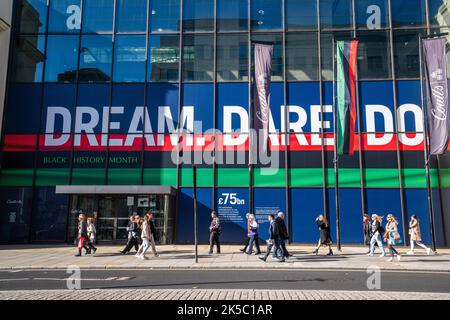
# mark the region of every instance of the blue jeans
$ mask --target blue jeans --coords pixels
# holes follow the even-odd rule
[[[273,257],[275,258],[278,256],[278,252],[281,251],[282,257],[283,258],[288,256],[285,245],[284,241],[285,240],[277,239],[273,241],[275,246]]]
[[[262,252],[260,251],[259,242],[259,238],[257,234],[255,235],[250,236],[249,244],[248,244],[246,252],[249,254],[251,254],[253,249],[253,245],[255,245],[257,253],[258,253]]]
[[[382,253],[386,253],[385,252],[382,239],[380,234],[378,231],[372,236],[370,244],[370,253],[373,254],[375,249],[375,243],[377,243]]]

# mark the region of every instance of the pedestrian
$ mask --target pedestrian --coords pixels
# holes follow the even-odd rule
[[[211,223],[209,228],[210,234],[210,245],[209,254],[212,254],[214,245],[215,244],[217,248],[217,254],[220,254],[220,242],[219,238],[221,234],[221,227],[219,219],[216,212],[212,210],[211,217]]]
[[[316,219],[316,222],[319,229],[320,235],[320,239],[318,245],[316,249],[313,253],[318,254],[319,249],[323,246],[327,246],[329,249],[328,256],[332,256],[333,252],[331,247],[332,243],[330,231],[330,227],[327,219],[324,215],[320,214]]]
[[[147,214],[149,215],[149,221],[151,233],[149,240],[152,247],[152,251],[155,257],[159,257],[159,256],[156,250],[156,240],[157,236],[156,233],[156,229],[153,221],[154,217],[153,213],[150,210]]]
[[[286,247],[286,242],[289,238],[289,234],[285,222],[284,217],[284,213],[280,211],[278,211],[276,220],[275,221],[277,224],[279,235],[279,243],[281,250],[280,250],[276,248],[275,249],[274,254],[277,255],[281,251],[282,259],[289,258],[293,256],[293,255],[289,253]]]
[[[372,214],[371,220],[372,219],[371,225],[372,227],[372,236],[370,239],[370,249],[368,254],[367,255],[371,257],[375,251],[375,244],[377,244],[381,251],[380,259],[381,258],[385,256],[386,256],[386,252],[384,250],[383,242],[383,238],[385,231],[382,224],[383,222],[383,217],[380,216],[376,214]]]
[[[130,216],[130,220],[128,225],[126,229],[128,233],[128,236],[127,243],[124,249],[120,251],[123,254],[127,254],[134,247],[136,252],[136,254],[139,249],[139,223],[140,217],[137,214]]]
[[[253,245],[255,245],[256,251],[255,255],[260,255],[261,253],[261,249],[260,251],[258,232],[259,226],[255,217],[253,213],[249,215],[250,225],[250,234],[249,232],[250,239],[248,247],[247,245],[247,249],[246,254],[251,255],[253,251]]]
[[[87,228],[88,240],[93,247],[96,242],[96,230],[94,222],[94,218],[90,217],[87,220]],[[90,254],[90,251],[89,252]]]
[[[369,247],[368,248],[368,251],[365,253],[370,253],[370,243],[372,235],[372,225],[370,217],[368,214],[364,214],[363,217],[363,226],[364,242],[365,246]]]
[[[386,261],[391,262],[392,262],[395,254],[399,262],[401,260],[401,256],[395,248],[394,246],[398,244],[401,244],[402,241],[400,235],[398,231],[398,222],[392,214],[389,214],[387,217],[386,233],[385,234],[384,239],[388,244],[390,254],[390,258]]]
[[[250,218],[249,220],[250,213],[246,213],[247,231],[247,237],[244,248],[240,249],[241,252],[246,253],[248,245],[249,245],[250,239]]]
[[[143,223],[141,227],[141,233],[142,243],[138,250],[137,254],[135,256],[138,258],[145,260],[147,259],[146,254],[147,251],[151,244],[153,252],[156,258],[158,256],[155,247],[153,239],[152,230],[150,220],[151,222],[151,215],[150,213],[146,213],[144,217],[144,219]]]
[[[90,250],[94,250],[94,254],[97,249],[92,245],[90,243],[88,235],[87,228],[86,215],[84,214],[79,214],[78,221],[79,219],[78,230],[78,252],[79,253],[74,256],[78,257],[82,256],[82,249],[84,248],[87,255]]]
[[[413,214],[410,221],[409,225],[410,245],[410,251],[407,252],[408,255],[414,255],[414,251],[415,245],[416,244],[426,250],[427,255],[430,255],[431,251],[432,250],[422,243],[420,223],[418,218],[417,215]]]
[[[270,214],[268,215],[269,227],[269,238],[267,241],[267,247],[266,254],[263,256],[259,257],[259,259],[265,262],[270,254],[273,247],[278,243],[278,247],[279,245],[279,240],[278,242],[279,237],[277,224],[275,220],[274,214]],[[284,258],[281,259],[277,257],[275,258],[280,262],[285,262]]]

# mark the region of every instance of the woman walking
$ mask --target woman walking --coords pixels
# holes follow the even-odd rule
[[[130,221],[127,227],[128,237],[127,243],[124,249],[120,251],[124,255],[128,253],[134,246],[136,253],[139,249],[139,224],[140,218],[137,214],[133,214],[135,215],[130,216]]]
[[[250,214],[249,217],[250,223],[249,221],[250,229],[249,234],[250,238],[246,253],[251,256],[253,250],[253,246],[254,244],[256,248],[256,252],[255,255],[260,255],[261,253],[261,249],[260,251],[258,232],[259,226],[254,215],[255,214]]]
[[[87,253],[91,254],[91,249],[94,250],[94,254],[97,250],[94,245],[96,241],[96,229],[94,223],[94,218],[91,217],[87,219],[87,231],[88,239],[87,239],[89,243],[88,244],[89,248],[90,248],[88,252]]]
[[[141,233],[142,243],[136,255],[135,254],[136,257],[144,260],[147,259],[145,255],[151,243],[153,253],[156,257],[158,256],[156,250],[154,243],[151,225],[151,213],[147,213],[144,218],[144,221],[141,228]]]
[[[319,249],[323,246],[328,246],[329,250],[328,256],[332,256],[333,252],[331,247],[332,243],[330,232],[330,227],[326,217],[324,215],[320,215],[316,218],[316,222],[319,229],[320,234],[320,238],[319,243],[316,249],[313,253],[318,254]]]
[[[386,254],[384,248],[383,244],[382,237],[384,234],[384,229],[382,225],[382,223],[383,217],[373,214],[371,217],[372,221],[371,226],[371,230],[372,236],[370,242],[370,250],[368,254],[366,255],[371,256],[373,256],[375,248],[375,244],[377,244],[380,249],[382,253],[381,253],[380,257],[385,257]]]
[[[390,214],[386,217],[388,222],[386,226],[385,240],[388,244],[389,247],[390,257],[387,261],[392,262],[394,257],[394,253],[397,257],[398,262],[399,261],[401,260],[401,256],[395,248],[394,245],[400,244],[401,240],[400,235],[398,231],[398,222],[392,214]]]
[[[414,251],[415,245],[416,244],[426,250],[428,256],[429,254],[430,256],[431,251],[432,250],[422,243],[421,234],[420,223],[418,218],[415,214],[411,216],[411,219],[409,224],[410,246],[410,251],[407,252],[408,255],[414,255]]]
[[[82,249],[84,248],[86,252],[86,254],[90,253],[91,250],[94,250],[94,254],[97,249],[91,244],[89,240],[87,228],[86,215],[84,214],[80,214],[78,218],[79,219],[78,230],[78,254],[74,255],[79,258],[82,254]]]

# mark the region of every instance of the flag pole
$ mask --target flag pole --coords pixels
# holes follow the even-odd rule
[[[198,263],[198,218],[197,197],[197,168],[194,164],[193,169],[193,188],[194,208],[194,235],[195,255],[195,263]]]
[[[339,181],[339,176],[338,172],[339,162],[339,157],[337,149],[338,147],[338,136],[337,119],[336,96],[336,88],[335,90],[336,82],[336,42],[334,37],[332,43],[333,71],[333,106],[334,130],[334,161],[333,159],[334,167],[335,189],[335,196],[336,218],[336,230],[337,250],[341,252],[341,239],[340,235],[341,231],[340,220],[340,204]],[[323,127],[322,129],[322,135],[323,133]]]
[[[421,98],[421,103],[423,118],[424,140],[424,153],[425,169],[427,189],[427,193],[429,212],[430,226],[432,245],[432,249],[435,254],[436,252],[436,243],[434,221],[434,209],[432,199],[431,181],[430,174],[430,156],[428,148],[428,141],[427,118],[425,109],[424,94],[423,57],[423,38],[421,34],[419,34],[419,54],[420,76]]]

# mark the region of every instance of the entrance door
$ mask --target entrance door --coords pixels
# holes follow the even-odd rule
[[[97,241],[126,241],[127,237],[126,226],[127,226],[130,213],[127,204],[127,197],[99,197],[99,211],[97,225]]]

